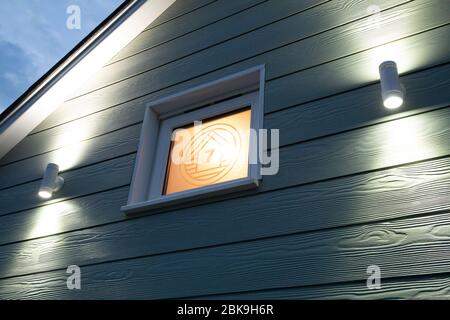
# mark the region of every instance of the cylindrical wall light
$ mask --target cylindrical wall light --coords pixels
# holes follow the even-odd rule
[[[64,180],[62,177],[58,176],[59,170],[59,165],[52,163],[48,164],[43,177],[40,188],[38,193],[41,198],[48,199],[52,197],[53,192],[58,191],[63,186]]]
[[[394,109],[400,107],[403,103],[405,92],[404,94],[404,89],[401,84],[399,78],[396,63],[392,61],[384,61],[379,67],[382,96],[384,106],[389,109]]]

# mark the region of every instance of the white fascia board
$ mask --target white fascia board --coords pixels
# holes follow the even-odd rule
[[[130,4],[123,14],[112,21],[93,39],[80,49],[76,56],[56,70],[48,81],[35,90],[17,110],[0,124],[0,159],[6,155],[12,148],[24,138],[47,117],[61,105],[83,84],[115,56],[123,48],[142,32],[145,28],[165,11],[176,0],[136,0]]]

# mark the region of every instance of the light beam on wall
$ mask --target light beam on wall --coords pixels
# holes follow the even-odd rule
[[[70,219],[70,215],[80,209],[73,204],[66,201],[62,202],[59,202],[47,205],[37,209],[35,214],[30,223],[31,228],[27,234],[26,239],[29,239],[46,236],[50,235],[64,231],[64,221]]]
[[[384,141],[378,164],[380,166],[389,166],[418,161],[431,157],[436,154],[435,147],[427,141],[423,133],[426,132],[427,125],[422,117],[411,117],[387,123],[386,124],[383,134],[384,135],[379,137]]]
[[[80,123],[76,120],[73,124],[69,124],[64,127],[64,132],[58,135],[53,144],[57,148],[51,156],[51,161],[57,163],[61,172],[72,168],[78,165],[83,160],[83,156],[93,150],[87,150],[86,147],[87,144],[85,139],[92,135],[92,123]]]

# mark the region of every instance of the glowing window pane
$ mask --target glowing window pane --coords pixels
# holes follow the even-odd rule
[[[172,139],[167,168],[165,185],[163,193],[168,194],[211,185],[241,178],[247,177],[248,173],[249,135],[251,112],[250,108],[245,108],[233,113],[209,119],[203,120],[201,124],[194,124],[174,130]]]

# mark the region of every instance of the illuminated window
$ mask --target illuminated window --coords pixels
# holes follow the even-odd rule
[[[219,196],[225,193],[238,192],[257,187],[260,179],[260,164],[257,159],[258,147],[255,131],[262,128],[263,112],[264,67],[256,67],[251,69],[148,104],[146,110],[128,202],[122,209],[128,214],[143,212],[151,213],[160,208],[199,200],[213,196]]]
[[[204,120],[199,124],[176,129],[173,134],[166,175],[164,194],[168,194],[247,177],[248,173],[248,161],[250,129],[250,121],[251,111],[249,107],[230,114]]]

